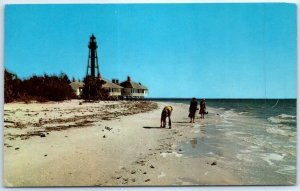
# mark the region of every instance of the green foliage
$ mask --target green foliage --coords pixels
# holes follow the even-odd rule
[[[109,95],[108,91],[102,88],[102,85],[106,83],[104,80],[100,80],[100,79],[89,76],[87,77],[85,77],[84,82],[85,86],[84,84],[82,95],[82,98],[86,100],[106,100],[108,99]]]

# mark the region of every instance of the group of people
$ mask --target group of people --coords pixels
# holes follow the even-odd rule
[[[161,116],[161,123],[160,127],[165,128],[166,126],[166,121],[168,117],[169,125],[169,129],[171,129],[171,116],[173,109],[173,107],[171,106],[165,106],[162,111]],[[191,103],[190,101],[189,113],[190,123],[195,123],[195,118],[197,110],[199,110],[198,105],[198,101],[195,99],[197,98],[192,98]],[[206,104],[205,99],[202,99],[200,103],[200,108],[199,115],[200,113],[200,118],[204,118],[204,115],[209,113],[206,110]]]
[[[191,102],[190,103],[189,111],[190,123],[194,123],[195,117],[197,110],[199,110],[198,105],[198,100],[197,102],[196,98],[192,98]],[[209,113],[206,110],[206,104],[205,99],[202,99],[200,103],[200,108],[199,115],[200,113],[200,118],[204,118],[204,115]]]

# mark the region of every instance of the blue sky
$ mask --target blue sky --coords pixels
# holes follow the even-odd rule
[[[126,4],[86,5],[9,5],[5,7],[5,45],[4,62],[5,68],[23,78],[30,77],[34,73],[38,75],[65,72],[70,78],[74,77],[81,79],[85,76],[88,56],[88,47],[89,38],[92,33],[97,37],[100,72],[105,79],[117,78],[122,82],[129,74],[134,81],[140,82],[149,88],[149,97],[176,97],[187,98],[191,97],[220,98],[296,98],[296,6],[292,4],[253,4]]]

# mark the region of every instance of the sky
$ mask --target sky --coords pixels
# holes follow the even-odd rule
[[[130,75],[133,81],[140,82],[149,88],[149,97],[184,98],[196,97],[201,98],[296,98],[296,81],[297,53],[296,30],[296,8],[295,4],[277,3],[256,3],[246,4],[237,3],[233,4],[113,4],[89,5],[6,5],[5,9],[4,44],[4,65],[7,70],[16,74],[21,78],[27,78],[33,75],[54,74],[65,73],[71,78],[82,79],[86,74],[89,38],[92,34],[96,35],[98,46],[97,52],[101,76],[107,79],[117,78],[122,82]]]

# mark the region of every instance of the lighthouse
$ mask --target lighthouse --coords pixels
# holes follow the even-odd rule
[[[97,50],[98,46],[97,45],[96,38],[92,33],[92,37],[91,35],[88,47],[89,49],[88,62],[86,74],[87,78],[88,76],[95,77],[100,77],[99,67],[98,62]]]

